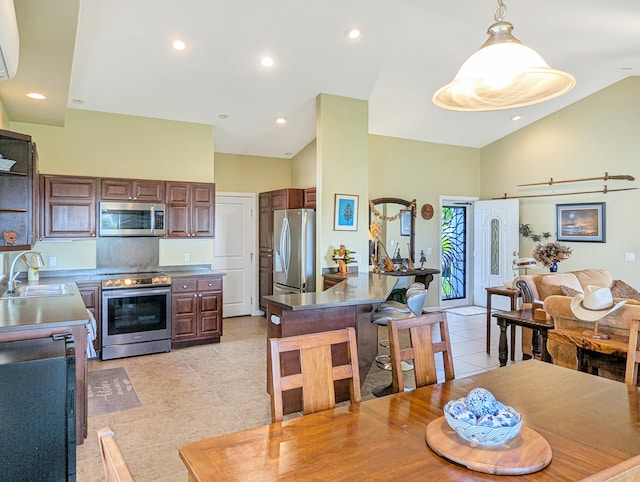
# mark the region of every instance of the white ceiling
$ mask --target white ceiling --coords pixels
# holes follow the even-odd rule
[[[290,158],[315,137],[315,97],[321,93],[369,100],[369,132],[374,134],[479,148],[630,75],[640,75],[640,0],[505,0],[508,10],[505,20],[514,25],[514,36],[539,52],[552,67],[572,73],[578,84],[568,95],[536,106],[486,113],[451,112],[435,107],[430,99],[435,91],[453,78],[459,67],[487,38],[486,31],[493,19],[496,0],[306,0],[15,0],[20,22],[22,4],[57,4],[55,12],[68,7],[70,18],[80,1],[80,12],[67,100],[67,107],[215,125],[215,152]],[[5,98],[7,86],[13,82],[12,91],[19,91],[20,74],[0,87],[0,93],[12,119],[39,122],[19,106],[25,101],[15,95],[9,103]],[[57,35],[50,32],[37,48],[50,50],[53,37],[68,35],[70,28],[60,19]],[[355,25],[363,31],[360,40],[349,42],[343,33]],[[187,49],[179,54],[169,46],[177,37],[187,42]],[[272,70],[260,66],[258,60],[268,53],[276,62]],[[274,124],[277,115],[289,118],[285,127]],[[39,77],[44,82],[48,70],[40,68]],[[510,119],[516,112],[524,117],[516,123]],[[30,53],[21,51],[22,58],[29,65]],[[29,42],[21,28],[21,43]],[[71,99],[80,99],[85,103],[76,105]]]

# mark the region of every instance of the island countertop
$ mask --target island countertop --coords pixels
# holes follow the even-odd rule
[[[324,291],[311,293],[276,295],[264,296],[268,302],[286,309],[295,311],[365,304],[380,303],[386,300],[398,281],[397,277],[376,274],[368,272],[364,272],[349,277],[344,281]]]
[[[73,325],[86,325],[89,321],[88,314],[77,287],[72,281],[68,284],[71,294],[66,295],[42,297],[15,297],[8,299],[0,299],[0,332],[6,332],[33,329],[67,327]],[[48,283],[44,280],[43,284]]]

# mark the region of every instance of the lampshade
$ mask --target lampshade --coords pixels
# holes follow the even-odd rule
[[[545,101],[559,96],[571,90],[575,84],[575,79],[570,74],[551,68],[538,53],[523,44],[511,34],[514,25],[502,20],[507,8],[499,1],[500,16],[496,13],[496,22],[488,28],[489,38],[461,67],[453,81],[438,90],[433,97],[433,101],[437,106],[447,109],[461,111],[490,111],[525,106]]]

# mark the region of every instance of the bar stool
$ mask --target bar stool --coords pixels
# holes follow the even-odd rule
[[[385,301],[379,305],[376,311],[381,312],[388,310],[393,310],[407,314],[411,313],[411,311],[408,307],[406,303],[402,303],[397,301]],[[417,291],[426,290],[425,284],[418,282],[412,282],[408,287],[406,291],[406,298],[408,299],[411,294]]]
[[[375,312],[372,318],[372,322],[378,325],[387,326],[390,319],[402,319],[422,315],[424,304],[426,300],[427,293],[427,289],[417,289],[408,294],[406,307],[408,312],[397,310],[392,308],[388,308]],[[375,360],[377,365],[384,370],[391,370],[391,359],[389,355],[376,355]],[[407,362],[403,362],[403,371],[408,371],[413,369],[413,365]],[[389,340],[384,340],[380,341],[380,346],[388,346]],[[376,389],[380,387],[375,387],[374,394]]]

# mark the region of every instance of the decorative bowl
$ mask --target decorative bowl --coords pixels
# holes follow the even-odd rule
[[[450,400],[444,407],[444,412],[445,418],[449,426],[464,440],[482,445],[500,445],[515,437],[520,432],[522,425],[522,418],[520,414],[515,412],[517,423],[512,426],[504,426],[492,427],[481,425],[476,425],[454,417],[449,410],[455,400]]]

